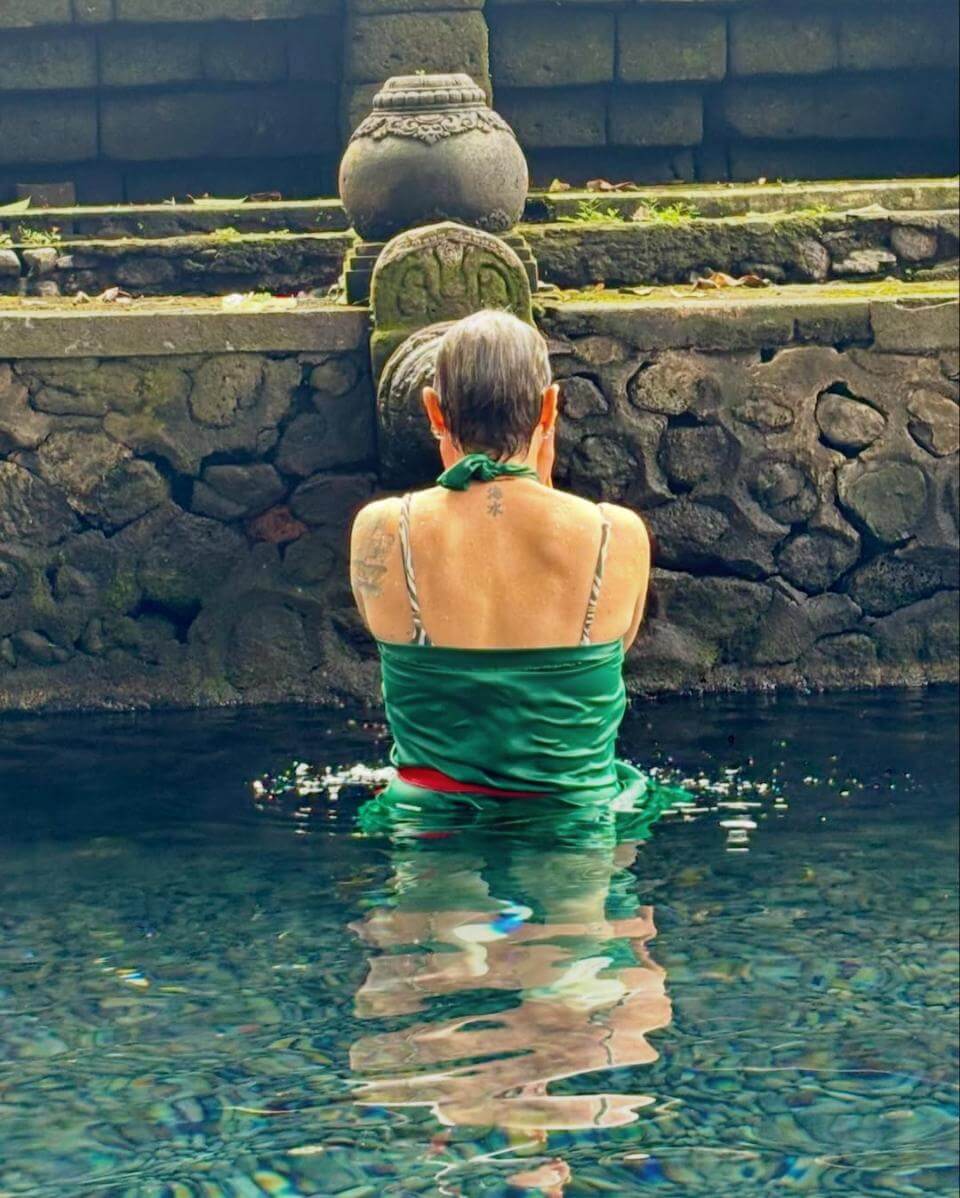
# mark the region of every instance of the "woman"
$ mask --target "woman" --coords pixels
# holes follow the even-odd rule
[[[399,772],[389,796],[424,800],[431,795],[554,796],[574,804],[637,799],[648,789],[643,774],[614,758],[615,737],[625,709],[622,660],[642,621],[650,571],[650,542],[643,523],[634,512],[551,489],[558,388],[552,381],[545,342],[536,330],[505,312],[482,311],[457,323],[444,336],[438,350],[435,388],[424,388],[424,405],[445,469],[432,489],[369,503],[355,519],[351,550],[351,581],[360,612],[380,647],[386,713],[394,738],[393,761]]]

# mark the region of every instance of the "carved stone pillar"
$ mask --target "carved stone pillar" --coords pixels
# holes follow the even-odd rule
[[[424,483],[436,469],[436,455],[421,401],[422,387],[432,383],[439,340],[451,323],[484,308],[504,309],[533,324],[530,281],[524,263],[509,245],[495,235],[449,222],[403,232],[387,244],[374,268],[371,291],[372,326],[371,355],[374,377],[379,380],[377,400],[381,481],[392,488]]]

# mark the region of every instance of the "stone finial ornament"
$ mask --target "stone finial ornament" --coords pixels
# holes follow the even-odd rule
[[[436,221],[451,220],[493,233],[507,233],[521,218],[528,187],[528,171],[523,153],[509,125],[487,105],[484,93],[467,74],[397,76],[389,79],[374,98],[373,110],[354,131],[340,165],[339,188],[341,199],[355,229],[365,241],[382,241],[406,229]]]

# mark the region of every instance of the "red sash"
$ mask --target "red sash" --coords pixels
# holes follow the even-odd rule
[[[457,781],[440,771],[429,767],[418,767],[407,766],[398,768],[398,777],[409,784],[443,793],[478,795],[497,797],[526,798],[543,797],[537,792],[529,792],[501,789],[477,783]]]

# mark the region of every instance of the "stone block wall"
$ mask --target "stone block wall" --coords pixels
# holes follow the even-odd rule
[[[488,0],[486,12],[490,30],[490,67],[497,107],[515,128],[530,157],[535,182],[545,185],[555,176],[577,183],[593,177],[641,181],[843,177],[956,172],[957,5],[939,0],[816,3],[715,0],[647,2]]]
[[[343,139],[367,112],[376,88],[388,75],[428,71],[468,71],[485,89],[516,130],[530,158],[534,183],[547,184],[556,175],[575,183],[598,177],[642,182],[949,174],[956,171],[957,10],[949,0],[585,0],[293,0],[4,0],[0,5],[0,204],[20,182],[73,181],[81,202],[155,200],[192,194],[242,195],[271,189],[293,197],[333,193]]]
[[[0,204],[22,183],[73,181],[80,203],[168,198],[190,194],[241,195],[270,190],[307,196],[333,192],[341,144],[338,120],[343,29],[339,0],[4,0],[0,4]]]

